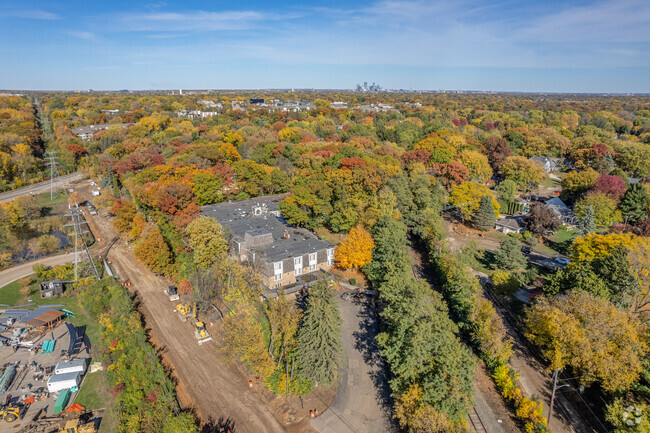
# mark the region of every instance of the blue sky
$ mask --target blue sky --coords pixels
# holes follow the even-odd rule
[[[376,82],[387,88],[573,92],[650,92],[650,0],[601,0],[597,1],[517,0],[333,1],[323,2],[293,1],[209,1],[144,3],[121,1],[24,1],[0,0],[0,89],[62,89],[295,88],[351,88],[363,81]]]

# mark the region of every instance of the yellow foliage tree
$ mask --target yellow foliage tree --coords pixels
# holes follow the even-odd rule
[[[443,433],[460,432],[464,431],[463,425],[454,424],[450,421],[445,413],[437,411],[436,409],[422,401],[424,393],[420,385],[416,383],[410,386],[408,390],[402,395],[398,397],[395,403],[395,415],[401,427],[410,433]]]
[[[337,267],[345,269],[356,269],[361,268],[371,262],[372,252],[375,244],[370,234],[362,226],[358,226],[351,229],[345,240],[336,248],[335,255],[335,260]]]
[[[577,291],[570,291],[551,298],[542,298],[531,307],[526,318],[527,336],[540,346],[551,363],[550,367],[554,370],[561,370],[570,364],[580,376],[581,380],[586,386],[598,380],[606,391],[614,392],[627,390],[637,380],[643,368],[643,359],[647,352],[646,339],[646,328],[635,318],[625,311],[619,310],[607,300],[594,296],[587,292]]]
[[[468,181],[459,185],[451,186],[450,203],[458,208],[465,219],[468,219],[479,209],[482,197],[489,196],[497,218],[499,215],[500,205],[493,195],[492,191],[485,186],[477,183]]]
[[[572,258],[574,262],[591,261],[604,258],[613,252],[617,247],[631,248],[635,245],[638,239],[634,234],[628,233],[623,234],[617,233],[601,234],[591,233],[575,239],[571,247]]]

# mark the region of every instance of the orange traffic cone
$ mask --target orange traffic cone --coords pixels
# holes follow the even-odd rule
[[[249,387],[252,388],[253,387],[253,383],[252,380],[249,380]]]

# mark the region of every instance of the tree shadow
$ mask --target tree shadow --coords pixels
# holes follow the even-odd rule
[[[235,421],[230,417],[221,417],[217,420],[211,417],[209,417],[207,422],[201,427],[200,433],[235,433]]]
[[[380,353],[376,338],[379,331],[379,325],[377,311],[375,302],[371,297],[362,296],[351,301],[358,309],[356,314],[359,319],[359,330],[353,333],[355,349],[361,353],[364,361],[370,368],[370,376],[374,386],[376,400],[387,415],[386,420],[395,427],[395,422],[392,416],[393,410],[393,401],[389,381],[389,372],[388,367]]]

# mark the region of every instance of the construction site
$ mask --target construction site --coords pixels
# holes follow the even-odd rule
[[[75,326],[66,320],[73,313],[56,305],[48,307],[43,306],[33,309],[8,309],[0,315],[0,362],[1,366],[0,383],[0,431],[17,431],[26,433],[49,432],[87,433],[98,431],[102,414],[87,412],[84,407],[74,402],[88,373],[102,368],[100,364],[93,364],[90,355],[90,341],[86,335],[84,326]]]

